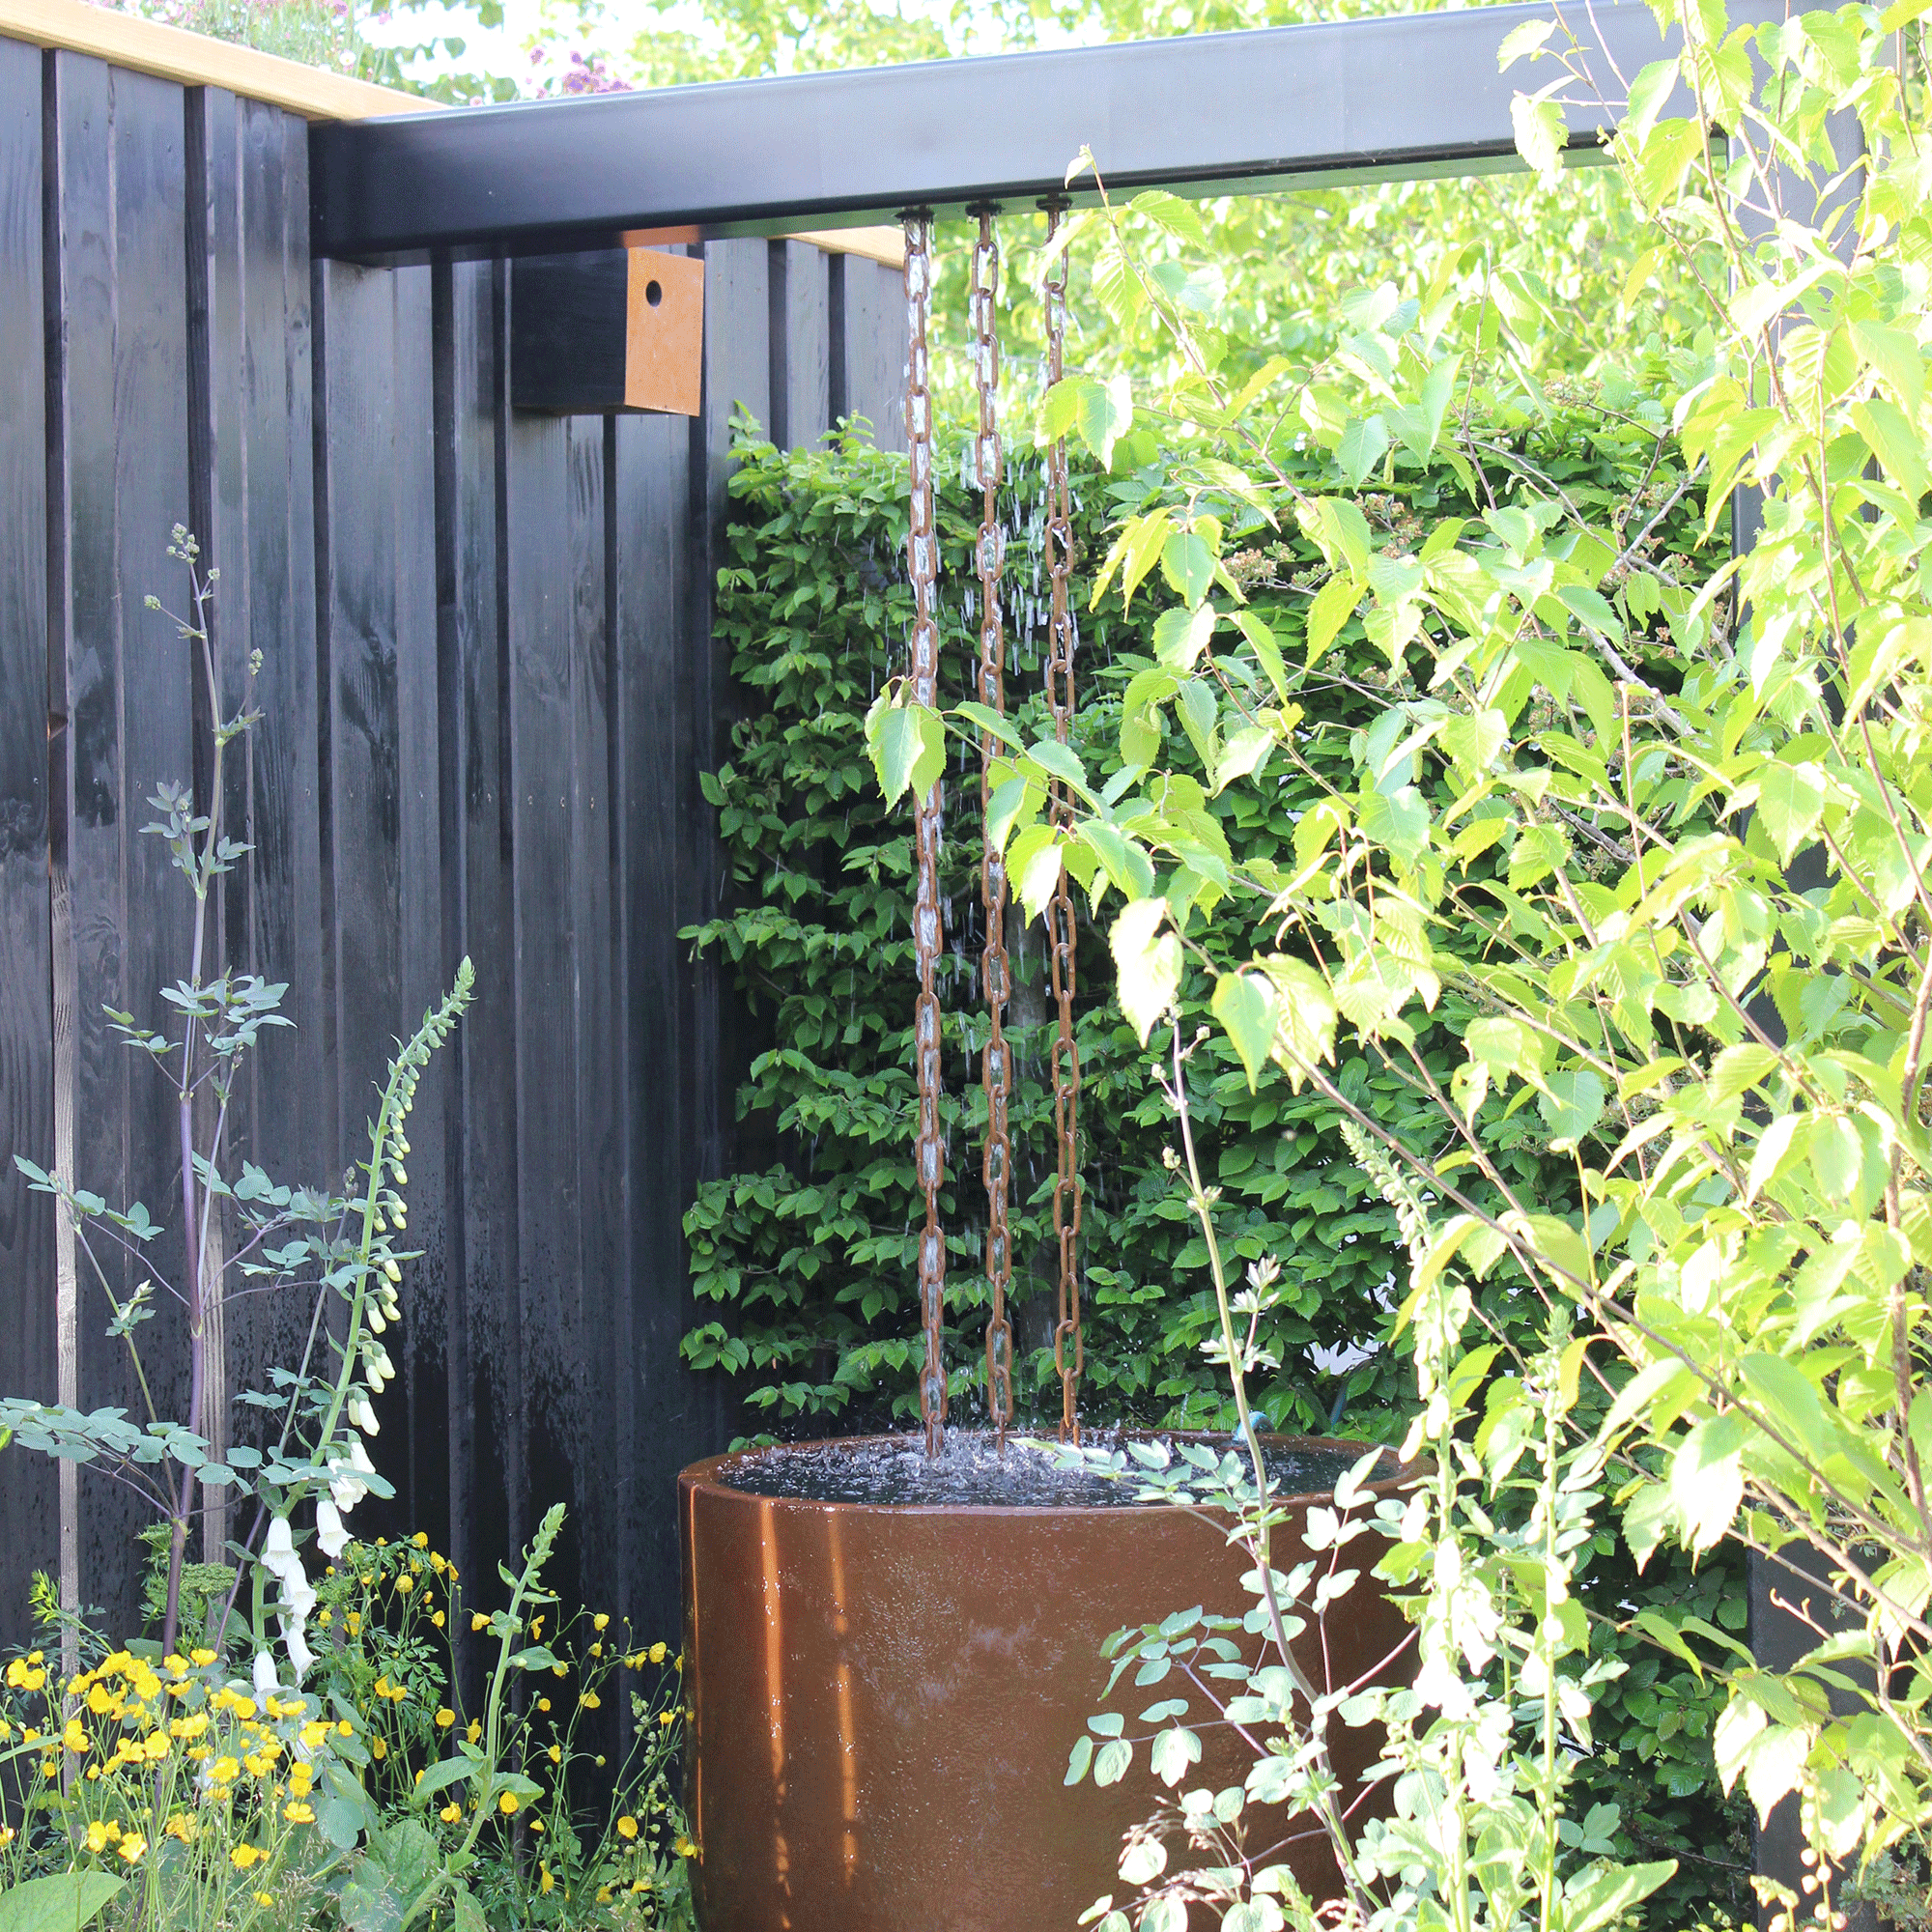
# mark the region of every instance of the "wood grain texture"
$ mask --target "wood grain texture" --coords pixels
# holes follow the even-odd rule
[[[50,753],[65,751],[65,728],[52,725],[47,703],[46,435],[43,261],[42,61],[28,48],[0,44],[0,1283],[6,1284],[9,1318],[0,1327],[0,1390],[50,1402],[56,1396],[55,1218],[50,1199],[32,1193],[14,1164],[17,1154],[49,1171],[54,1167],[52,969],[49,881]],[[50,1466],[15,1456],[0,1494],[0,1643],[18,1644],[28,1635],[22,1556],[37,1549],[50,1563],[57,1533],[57,1485]]]
[[[77,0],[0,0],[0,35],[22,43],[93,55],[125,71],[164,78],[184,86],[212,85],[285,108],[308,119],[355,120],[375,115],[435,111],[440,102],[336,74],[297,62]]]
[[[830,426],[830,379],[829,270],[827,256],[817,248],[796,241],[775,241],[768,244],[770,437],[781,448],[814,447]]]
[[[123,1007],[148,1026],[163,1024],[156,988],[188,970],[189,899],[159,840],[140,835],[156,784],[192,776],[192,684],[187,656],[166,617],[143,608],[149,591],[182,602],[182,570],[165,555],[173,527],[189,514],[184,209],[184,105],[179,88],[70,54],[53,57],[55,214],[65,328],[61,427],[63,599],[52,620],[65,667],[73,760],[69,847],[76,989],[75,1179],[113,1200],[144,1202],[166,1232],[153,1246],[157,1267],[179,1281],[184,1252],[173,1109],[167,1085],[120,1042],[102,1009]],[[81,1484],[80,1591],[120,1628],[131,1628],[138,1588],[128,1541],[148,1513],[102,1477],[84,1474]],[[140,1406],[123,1344],[107,1339],[99,1294],[83,1293],[79,1325],[79,1388],[83,1405]],[[186,1376],[181,1325],[162,1318],[145,1329],[143,1355],[156,1404],[179,1408]],[[109,1264],[109,1277],[125,1290],[128,1273]]]
[[[904,452],[906,445],[903,406],[907,337],[902,275],[898,271],[864,258],[849,256],[832,260],[829,268],[834,280],[832,358],[834,417],[862,416],[870,423],[877,448]]]

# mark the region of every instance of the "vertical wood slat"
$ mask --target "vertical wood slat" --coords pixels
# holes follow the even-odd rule
[[[72,54],[53,54],[56,244],[65,332],[62,445],[51,457],[63,475],[63,607],[53,620],[65,659],[72,764],[69,874],[75,955],[75,1179],[113,1199],[143,1201],[166,1232],[156,1243],[157,1266],[178,1275],[185,1238],[168,1088],[111,1033],[102,1009],[121,1007],[159,1025],[156,989],[187,970],[188,899],[158,840],[139,834],[156,784],[191,778],[191,677],[168,620],[143,607],[146,592],[179,595],[179,569],[165,554],[172,527],[188,514],[182,90]],[[144,1514],[111,1482],[82,1476],[79,1587],[121,1629],[134,1628],[139,1574],[128,1544]],[[140,1406],[123,1344],[105,1338],[99,1297],[83,1292],[78,1325],[80,1385],[85,1403]],[[176,1324],[157,1321],[145,1330],[143,1355],[156,1403],[178,1413],[185,1379],[185,1349]]]
[[[831,334],[828,303],[830,284],[829,257],[813,244],[777,239],[768,243],[770,357],[769,366],[770,413],[767,428],[772,440],[783,449],[815,447],[831,424]]]
[[[871,424],[875,447],[904,453],[906,446],[903,412],[904,375],[907,341],[902,273],[859,256],[843,255],[830,258],[831,412],[834,420],[862,415]]]
[[[453,712],[444,710],[445,746],[458,764],[457,849],[444,855],[454,876],[456,949],[470,955],[477,979],[474,1004],[453,1045],[461,1125],[452,1115],[445,1166],[462,1197],[461,1268],[450,1276],[450,1554],[464,1572],[485,1577],[510,1557],[525,1532],[521,1340],[516,1290],[521,1268],[516,1178],[520,1150],[514,1041],[518,984],[509,895],[514,850],[505,613],[507,564],[499,535],[505,490],[507,274],[502,263],[482,262],[448,267],[447,449],[442,459],[447,494],[440,529],[450,610]]]
[[[441,984],[441,885],[430,383],[430,271],[425,268],[384,272],[329,262],[313,276],[322,305],[316,481],[319,648],[326,766],[325,876],[332,885],[332,1055],[338,1137],[331,1163],[338,1175],[368,1154],[365,1128],[397,1037],[408,1037]],[[423,1255],[405,1274],[403,1338],[441,1337],[440,1188],[412,1189],[412,1219],[403,1236]],[[398,1491],[389,1522],[410,1517],[417,1469],[407,1449],[412,1370],[408,1353],[378,1412],[403,1450],[385,1449],[384,1470]],[[423,1083],[407,1133],[428,1175],[440,1178],[446,1063],[438,1061]]]
[[[206,326],[197,333],[203,419],[195,422],[197,522],[206,562],[218,571],[213,630],[226,716],[252,702],[260,722],[226,753],[227,827],[253,848],[222,884],[223,964],[287,985],[280,1010],[293,1027],[267,1031],[244,1065],[226,1143],[234,1157],[254,1160],[278,1181],[320,1186],[334,1179],[324,1136],[322,1004],[320,852],[314,626],[315,620],[305,144],[294,116],[211,89],[187,92],[189,145],[205,164],[200,221],[190,220],[190,301],[199,286],[206,299]],[[252,1298],[228,1312],[228,1392],[267,1388],[269,1366],[298,1356],[311,1310],[301,1295]],[[251,690],[247,668],[254,652],[261,658]]]
[[[9,1284],[8,1320],[0,1325],[0,1389],[52,1401],[58,1392],[54,1209],[47,1197],[32,1193],[14,1163],[16,1153],[50,1171],[54,1166],[53,970],[49,886],[52,773],[65,752],[64,726],[55,726],[48,703],[45,391],[43,265],[43,62],[37,48],[0,42],[0,1281]],[[57,1537],[57,1486],[52,1468],[16,1458],[0,1487],[0,1548],[38,1551],[50,1563]],[[25,1637],[25,1603],[11,1589],[0,1603],[0,1636],[12,1643]],[[0,1581],[13,1582],[15,1564],[7,1563]]]

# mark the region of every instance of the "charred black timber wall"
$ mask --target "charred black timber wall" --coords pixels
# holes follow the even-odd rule
[[[904,325],[895,270],[786,241],[709,243],[703,417],[536,417],[507,406],[510,278],[501,261],[375,270],[309,257],[306,128],[277,108],[0,39],[0,1392],[55,1399],[65,1346],[82,1406],[138,1405],[99,1288],[63,1274],[52,1209],[14,1170],[16,1151],[49,1168],[70,1136],[78,1184],[177,1223],[166,1091],[109,1032],[104,1007],[156,1013],[155,988],[185,974],[188,905],[158,840],[138,836],[157,781],[210,781],[209,693],[149,591],[179,607],[185,581],[165,554],[174,524],[192,526],[220,576],[214,634],[227,711],[258,648],[263,723],[226,771],[227,810],[254,849],[224,884],[217,927],[228,962],[286,981],[294,1030],[268,1037],[237,1100],[231,1146],[282,1179],[322,1182],[356,1157],[385,1056],[471,954],[478,1001],[422,1094],[411,1128],[412,1207],[403,1343],[376,1450],[399,1495],[357,1526],[425,1529],[483,1591],[551,1501],[571,1505],[557,1586],[656,1636],[676,1628],[675,1470],[733,1433],[724,1398],[678,1363],[691,1305],[679,1220],[697,1180],[728,1161],[736,1037],[725,993],[674,936],[716,905],[722,869],[697,774],[716,759],[731,698],[709,626],[735,402],[797,445],[855,411],[895,438]],[[60,1566],[57,1475],[18,1448],[0,1452],[0,1637],[23,1633],[28,1572]],[[73,1517],[81,1600],[134,1627],[137,1507],[101,1475],[82,1471]],[[306,1313],[267,1295],[231,1305],[223,1345],[231,1393],[298,1354]],[[157,1400],[178,1413],[187,1382],[183,1324],[167,1308],[141,1334]]]

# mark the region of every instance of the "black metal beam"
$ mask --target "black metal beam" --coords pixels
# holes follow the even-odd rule
[[[1495,50],[1517,23],[1555,14],[1585,48],[1603,97],[1619,101],[1627,79],[1669,48],[1647,6],[1628,0],[1545,2],[429,113],[312,128],[313,248],[316,254],[395,260],[431,249],[529,252],[612,245],[625,232],[688,225],[706,237],[889,220],[909,204],[952,213],[983,199],[1025,207],[1061,188],[1069,160],[1089,146],[1112,190],[1157,185],[1199,195],[1386,178],[1475,173],[1515,166],[1511,97],[1552,76],[1548,62],[1499,75]],[[1596,103],[1569,110],[1571,149],[1594,153],[1607,114]],[[1778,0],[1747,0],[1733,19],[1782,17]]]

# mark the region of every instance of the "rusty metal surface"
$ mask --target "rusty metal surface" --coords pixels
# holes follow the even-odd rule
[[[1079,1060],[1072,1020],[1078,922],[1068,875],[1064,863],[1047,912],[1048,947],[1057,1026],[1052,1051],[1055,1129],[1059,1159],[1052,1208],[1059,1267],[1054,1360],[1062,1384],[1061,1439],[1079,1442],[1078,1389],[1084,1363],[1078,1264],[1081,1194],[1078,1161]],[[1051,615],[1044,685],[1058,743],[1068,743],[1074,712],[1074,628],[1069,596],[1072,541],[1065,444],[1063,437],[1049,450],[1047,536],[1051,585]],[[1064,377],[1066,257],[1064,250],[1052,261],[1045,286],[1049,385]],[[1066,786],[1055,781],[1050,791],[1050,819],[1057,830],[1071,828],[1072,802]],[[1063,218],[1063,207],[1049,207],[1049,242]]]
[[[724,1486],[721,1458],[687,1469],[679,1484],[686,1602],[687,1797],[700,1852],[693,1874],[703,1932],[1067,1932],[1100,1893],[1124,1891],[1115,1869],[1122,1835],[1164,1796],[1142,1753],[1119,1786],[1063,1785],[1068,1750],[1101,1702],[1108,1669],[1098,1646],[1111,1632],[1202,1603],[1238,1615],[1249,1601],[1238,1580],[1246,1559],[1211,1525],[1174,1508],[929,1508],[827,1504],[756,1496]],[[1319,1685],[1350,1683],[1399,1648],[1407,1627],[1366,1576],[1321,1638],[1312,1630],[1296,1655]],[[1237,1783],[1248,1762],[1226,1731],[1210,1732],[1194,1785]],[[1309,1839],[1289,1860],[1318,1898],[1335,1885],[1325,1849]],[[1351,1787],[1379,1747],[1373,1733],[1347,1731],[1339,1754]],[[1273,1559],[1284,1570],[1302,1558],[1293,1509]]]
[[[982,840],[980,878],[984,926],[982,982],[989,1025],[980,1065],[987,1112],[982,1170],[988,1205],[985,1260],[990,1313],[985,1334],[988,1412],[997,1441],[1003,1446],[1012,1412],[1011,1365],[1012,1336],[1006,1306],[1012,1268],[1009,1224],[1010,1060],[1003,1023],[1010,989],[1004,927],[1008,885],[1003,852],[987,838]],[[974,458],[983,507],[976,553],[980,595],[980,655],[977,672],[978,700],[991,711],[1005,716],[1003,575],[1005,543],[996,496],[1003,477],[1003,453],[998,422],[1000,361],[997,304],[1000,254],[990,206],[978,209],[980,231],[973,257],[970,323],[979,420]],[[980,799],[983,824],[992,787],[992,767],[1002,749],[990,731],[980,729]]]
[[[913,922],[919,980],[914,1028],[918,1099],[916,1160],[924,1211],[917,1266],[925,1350],[920,1378],[920,1406],[928,1453],[939,1453],[948,1411],[943,1335],[946,1249],[938,1201],[944,1179],[944,1151],[939,1104],[942,1088],[942,1029],[934,978],[943,939],[939,893],[939,867],[943,816],[943,778],[915,803],[915,838],[918,878]],[[915,600],[910,679],[917,703],[936,707],[939,637],[936,611],[938,556],[932,473],[932,426],[928,360],[931,222],[924,211],[909,211],[903,219],[907,243],[904,272],[909,342],[905,402],[909,466],[910,518],[906,555]]]

